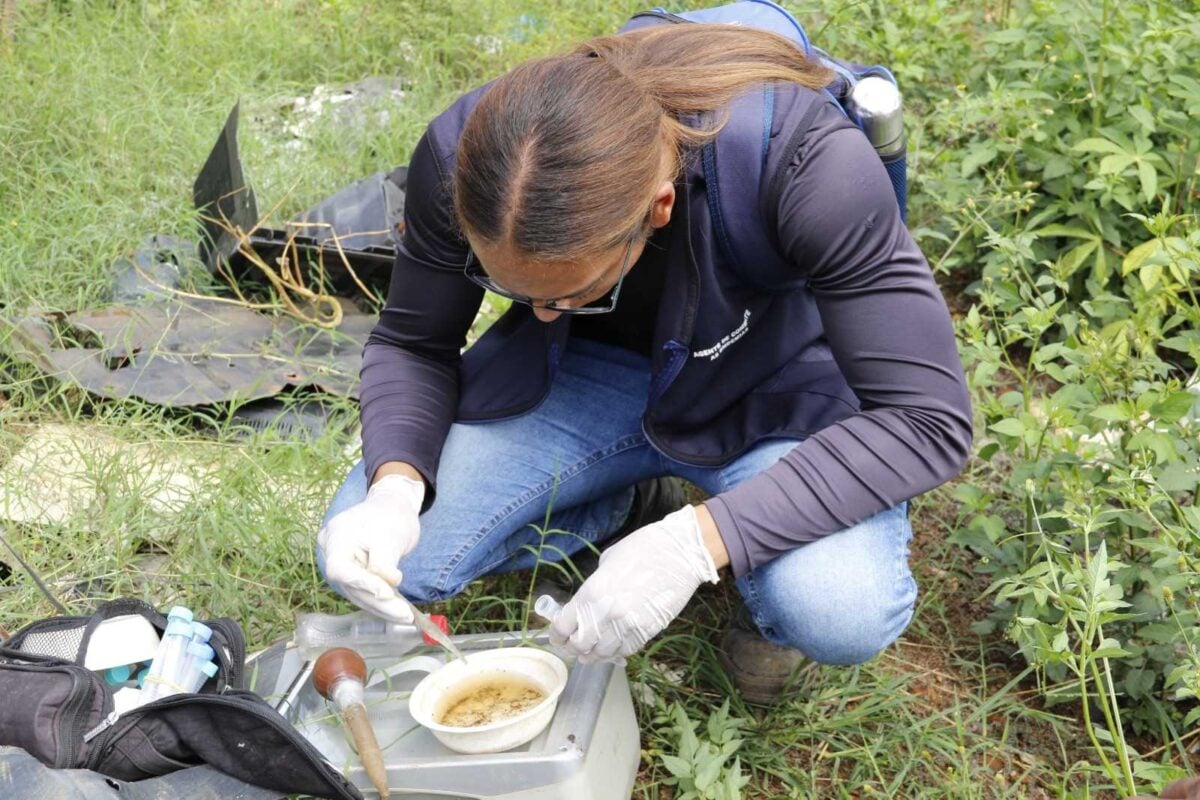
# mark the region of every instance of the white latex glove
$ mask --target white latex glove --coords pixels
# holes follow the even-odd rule
[[[410,605],[396,595],[403,576],[397,565],[400,559],[415,547],[419,538],[419,515],[425,491],[424,483],[402,475],[390,473],[371,485],[366,500],[334,516],[318,534],[318,556],[323,560],[325,578],[336,591],[361,608],[386,619],[407,624],[413,621]]]
[[[663,520],[640,528],[603,552],[597,569],[555,617],[550,626],[550,641],[585,663],[627,656],[639,650],[677,616],[702,582],[717,583],[718,577],[716,567],[704,544],[694,507],[688,506],[666,516]]]

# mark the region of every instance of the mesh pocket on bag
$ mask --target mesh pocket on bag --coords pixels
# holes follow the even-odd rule
[[[33,630],[28,632],[16,642],[9,645],[12,649],[33,655],[47,656],[73,662],[75,661],[81,647],[86,626],[86,622],[77,622],[54,629]]]

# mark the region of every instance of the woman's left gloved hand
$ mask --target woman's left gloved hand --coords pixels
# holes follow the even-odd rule
[[[681,611],[702,582],[718,582],[717,568],[704,543],[694,507],[688,506],[666,516],[663,520],[640,528],[602,553],[597,570],[583,584],[572,600],[557,614],[550,626],[550,641],[586,663],[633,654],[665,628]]]

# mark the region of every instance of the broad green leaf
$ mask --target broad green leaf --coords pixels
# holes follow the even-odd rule
[[[716,782],[720,775],[720,772],[723,765],[723,759],[716,756],[712,756],[709,761],[703,764],[697,772],[695,781],[697,790],[703,793]]]
[[[1075,145],[1073,149],[1078,151],[1100,153],[1120,154],[1124,155],[1126,151],[1116,144],[1106,139],[1100,138],[1086,138]]]
[[[1187,391],[1177,391],[1170,394],[1164,399],[1153,406],[1151,412],[1161,421],[1167,423],[1176,423],[1195,406],[1200,402],[1200,395]]]
[[[969,625],[970,630],[980,636],[988,636],[995,632],[996,628],[996,621],[989,619],[972,622]]]
[[[1102,541],[1088,564],[1088,572],[1091,579],[1093,596],[1099,595],[1103,590],[1101,585],[1107,583],[1106,578],[1108,570],[1107,545],[1106,541]]]
[[[967,178],[978,169],[992,160],[998,155],[998,150],[992,144],[986,144],[979,147],[971,149],[962,160],[960,170],[962,177]]]
[[[1122,276],[1127,275],[1139,269],[1142,264],[1146,259],[1155,254],[1162,248],[1162,242],[1158,239],[1152,239],[1137,246],[1128,252],[1122,263]]]
[[[1062,155],[1052,154],[1047,157],[1043,169],[1043,180],[1049,181],[1066,175],[1073,171],[1075,167],[1070,160],[1061,156]]]
[[[1200,469],[1193,465],[1182,463],[1173,463],[1164,467],[1157,478],[1158,485],[1165,491],[1173,493],[1194,491],[1200,481]]]
[[[1137,156],[1124,153],[1107,155],[1102,158],[1100,164],[1100,172],[1102,175],[1109,174],[1119,174],[1137,161]]]
[[[1107,281],[1110,274],[1107,257],[1107,251],[1103,246],[1096,248],[1093,268],[1093,277],[1098,283],[1102,285]]]
[[[1050,224],[1039,229],[1035,232],[1039,237],[1060,236],[1087,239],[1097,239],[1098,235],[1092,231],[1081,227],[1056,224]]]
[[[1020,420],[1013,418],[1007,418],[990,425],[989,429],[1001,434],[1009,436],[1019,437],[1023,435],[1025,431],[1025,427]]]
[[[686,777],[692,775],[692,771],[693,765],[689,762],[676,756],[670,755],[661,755],[660,759],[668,771],[673,775],[678,778]]]
[[[1078,245],[1065,254],[1060,260],[1062,267],[1061,277],[1064,279],[1074,274],[1097,248],[1099,244],[1098,239],[1091,239]]]
[[[1195,352],[1200,354],[1200,331],[1191,330],[1193,331],[1186,331],[1177,336],[1170,337],[1164,340],[1160,343],[1163,347],[1187,353]]]
[[[1128,106],[1128,113],[1137,120],[1143,127],[1147,133],[1153,133],[1156,128],[1156,123],[1154,118],[1150,111],[1141,106]]]
[[[1119,422],[1128,421],[1131,417],[1131,410],[1122,404],[1105,404],[1098,407],[1090,412],[1089,416],[1102,420],[1112,422]]]
[[[1148,263],[1142,267],[1138,274],[1140,280],[1146,290],[1150,291],[1156,286],[1162,277],[1163,269],[1162,265],[1153,263]]]
[[[1154,454],[1155,463],[1161,464],[1177,460],[1178,454],[1174,438],[1168,434],[1149,429],[1143,429],[1135,434],[1128,442],[1125,449],[1129,452],[1134,452],[1140,450],[1148,450]]]
[[[1157,172],[1153,166],[1146,161],[1138,161],[1138,173],[1144,200],[1149,203],[1154,199],[1157,188],[1158,177]]]
[[[1129,652],[1122,648],[1120,644],[1116,639],[1107,638],[1102,641],[1100,645],[1091,655],[1095,658],[1117,658],[1129,655]]]

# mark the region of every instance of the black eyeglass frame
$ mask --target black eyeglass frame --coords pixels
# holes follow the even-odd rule
[[[498,285],[483,269],[473,251],[469,251],[464,268],[464,275],[474,283],[488,291],[513,301],[522,303],[531,307],[544,309],[567,315],[587,315],[607,313],[615,310],[624,278],[628,273],[633,247],[637,237],[633,237],[629,241],[617,282],[607,293],[583,306],[562,306],[556,305],[562,300],[535,301],[530,297],[511,292]]]

